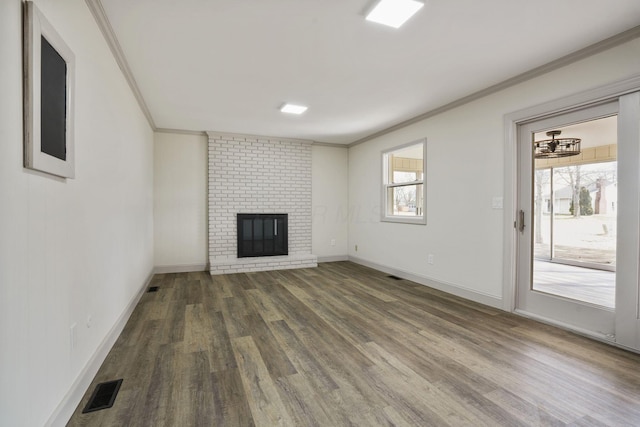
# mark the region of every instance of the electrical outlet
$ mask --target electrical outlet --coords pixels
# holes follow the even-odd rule
[[[330,244],[332,245],[330,246],[335,246],[336,244],[336,239],[331,239]]]
[[[355,250],[357,253],[358,249],[358,245],[355,245]]]
[[[428,257],[428,264],[434,264],[434,256],[433,254],[429,254]]]
[[[92,324],[92,322],[93,320],[91,315],[88,315],[86,323],[87,327],[87,328],[91,328]]]

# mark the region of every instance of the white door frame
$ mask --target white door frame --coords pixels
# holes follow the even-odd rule
[[[618,192],[625,195],[624,203],[627,208],[619,210],[618,221],[618,226],[628,237],[624,239],[619,239],[617,246],[617,258],[622,264],[623,268],[618,268],[616,281],[625,284],[633,284],[633,286],[616,286],[616,343],[640,351],[640,289],[639,285],[640,275],[639,267],[640,257],[640,174],[638,168],[640,158],[640,90],[633,93],[620,98],[620,111],[618,115],[618,140],[624,144],[618,146]]]
[[[516,308],[516,293],[517,231],[515,227],[518,205],[517,195],[519,179],[518,170],[518,152],[517,148],[518,138],[518,126],[530,122],[596,105],[614,100],[623,95],[640,91],[640,75],[635,75],[627,79],[534,106],[505,115],[504,124],[505,139],[504,156],[504,205],[503,244],[503,309],[512,313]]]

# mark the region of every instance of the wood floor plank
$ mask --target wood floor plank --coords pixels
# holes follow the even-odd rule
[[[203,352],[211,346],[210,340],[212,336],[210,329],[210,323],[206,321],[207,319],[207,315],[202,304],[196,304],[191,303],[186,305],[185,312],[185,328],[183,344],[183,353]]]
[[[235,297],[222,299],[222,312],[228,334],[230,338],[234,338],[246,336],[252,335],[248,325],[247,315],[250,313],[247,309],[246,304],[241,298]]]
[[[309,384],[301,374],[295,374],[285,377],[280,377],[275,382],[283,402],[291,416],[295,426],[314,426],[319,427],[335,425],[337,421],[331,416],[331,412],[325,409],[322,404],[323,400]]]
[[[239,372],[254,422],[258,426],[294,426],[293,420],[284,405],[259,351],[252,338],[248,336],[233,339],[232,343]]]
[[[281,377],[292,375],[297,373],[295,368],[267,325],[261,317],[257,315],[247,316],[247,324],[251,331],[251,336],[255,345],[263,356],[263,360],[268,371],[274,380]]]
[[[185,324],[185,318],[186,312],[185,308],[186,300],[172,299],[167,311],[166,316],[162,324],[162,329],[158,337],[158,344],[175,343],[184,342]]]
[[[420,412],[425,413],[430,410],[446,423],[453,424],[473,424],[472,420],[485,424],[487,420],[473,417],[467,408],[461,404],[459,399],[443,398],[443,394],[440,389],[403,363],[392,354],[373,342],[360,347],[376,364],[374,369],[384,383],[387,390],[393,390],[400,395],[400,401],[413,401],[413,405],[422,405]]]
[[[354,417],[363,417],[369,419],[371,408],[384,408],[388,403],[381,394],[376,392],[373,387],[373,379],[367,375],[367,369],[375,364],[357,348],[348,346],[348,342],[333,330],[324,329],[325,334],[311,328],[293,330],[299,340],[320,363],[338,388],[329,393],[335,397],[339,397],[338,401],[345,402],[350,402],[347,407],[353,409],[358,407],[360,412],[353,414]],[[366,402],[370,405],[365,405],[361,403]]]
[[[210,377],[210,365],[206,351],[185,354],[181,361],[181,367],[184,371],[184,377],[185,384],[178,389],[183,392],[178,394],[181,397],[175,402],[174,409],[183,416],[175,425],[186,425],[203,426],[209,424],[215,412],[213,399],[211,399],[212,393]]]
[[[174,279],[170,281],[171,286],[174,291],[174,298],[178,300],[186,300],[188,295],[188,289],[185,285],[188,280],[186,275],[182,274],[175,274]]]
[[[237,367],[234,356],[229,335],[226,328],[223,313],[216,311],[208,312],[209,318],[210,338],[209,342],[210,346],[208,350],[209,355],[210,367],[212,372],[226,371]]]
[[[235,296],[239,296],[240,297],[244,296],[244,291],[251,289],[255,289],[255,282],[249,278],[249,273],[239,273],[237,274],[229,275],[228,279],[230,286],[231,293]]]
[[[284,319],[292,329],[301,329],[324,323],[320,317],[312,310],[299,300],[281,284],[275,283],[269,287],[269,292],[267,295],[277,309],[283,316]]]
[[[529,402],[504,389],[500,388],[486,394],[485,397],[508,412],[514,417],[526,425],[533,426],[564,426],[567,424],[552,416],[542,407]]]
[[[213,285],[218,291],[222,299],[223,298],[229,298],[234,296],[232,292],[231,293],[232,286],[229,280],[230,275],[217,275],[211,277],[211,281]]]
[[[564,422],[571,422],[580,416],[581,410],[577,407],[580,402],[574,402],[567,406],[563,400],[571,396],[578,397],[568,388],[548,387],[559,380],[548,373],[549,369],[545,367],[535,366],[534,361],[529,359],[526,353],[519,354],[517,358],[509,357],[500,352],[500,348],[494,345],[491,349],[460,344],[453,340],[438,336],[427,330],[420,333],[429,337],[442,354],[447,354],[452,359],[461,365],[468,366],[477,375],[491,376],[494,387],[512,391],[537,406],[544,406],[548,413]],[[482,390],[477,391],[482,394]]]
[[[207,312],[220,312],[222,309],[222,300],[224,295],[222,287],[218,281],[214,281],[210,275],[200,276],[200,281],[202,289],[202,299],[201,303],[205,306]]]
[[[283,316],[269,298],[265,292],[260,289],[252,289],[245,291],[254,308],[264,320],[266,322],[282,320]]]
[[[227,426],[231,427],[240,426],[252,427],[255,425],[246,395],[243,387],[240,373],[237,367],[223,371],[219,371],[211,374],[214,406],[215,408],[215,415],[210,421],[209,425],[222,427]]]
[[[287,324],[284,320],[271,322],[270,321],[269,326],[278,342],[294,365],[297,371],[304,373],[305,378],[317,389],[323,392],[329,392],[338,388],[338,385],[332,379],[324,367],[301,341]]]
[[[359,289],[368,294],[384,302],[390,302],[397,301],[397,298],[391,295],[387,292],[384,292],[376,289],[368,284],[362,283],[356,280],[347,279],[348,284],[356,289]]]
[[[203,300],[203,288],[201,282],[198,280],[187,280],[183,285],[186,302],[188,304],[201,304]]]
[[[369,426],[380,426],[389,425],[386,415],[383,410],[388,404],[374,387],[375,383],[375,377],[370,377],[366,381],[361,377],[343,378],[337,378],[340,387],[326,396],[330,407],[335,408],[336,414],[343,420],[343,424],[337,425]],[[375,399],[371,398],[375,395]]]
[[[386,415],[390,425],[400,427],[411,427],[413,424],[399,413],[393,406],[388,406],[383,409],[384,414]]]
[[[570,427],[608,427],[610,424],[603,423],[589,416],[585,416],[568,425]]]
[[[143,425],[159,425],[169,419],[170,406],[172,401],[172,393],[173,387],[171,387],[174,370],[174,354],[178,351],[173,345],[163,345],[159,351],[156,358],[152,375],[150,379],[145,398],[142,402],[141,420]]]
[[[200,272],[155,275],[151,282],[159,292],[145,293],[67,425],[72,426],[266,426],[276,425],[343,426],[459,426],[640,426],[640,355],[609,346],[575,334],[472,302],[405,280],[393,280],[384,273],[348,262],[320,264],[318,268],[213,276]],[[113,408],[82,415],[81,411],[97,383],[120,378],[124,381]]]

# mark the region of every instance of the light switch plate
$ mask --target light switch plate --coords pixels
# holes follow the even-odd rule
[[[492,198],[492,209],[503,209],[503,197],[501,196],[496,196]]]

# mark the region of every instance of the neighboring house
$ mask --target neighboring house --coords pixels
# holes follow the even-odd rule
[[[611,214],[615,212],[617,207],[617,185],[609,181],[605,180],[601,183],[597,182],[591,184],[586,187],[590,195],[594,214]],[[570,186],[566,186],[559,189],[554,192],[554,210],[557,215],[571,215],[571,204],[573,193]],[[549,192],[544,192],[543,197],[542,213],[547,214],[551,213],[551,196]]]

